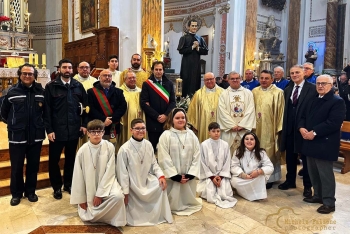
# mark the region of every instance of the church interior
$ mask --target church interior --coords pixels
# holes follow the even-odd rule
[[[73,62],[73,69],[76,74],[78,64],[82,61],[87,61],[98,76],[98,69],[107,68],[108,56],[115,54],[119,57],[119,72],[129,67],[131,54],[138,53],[142,55],[142,69],[150,72],[152,60],[164,61],[166,75],[175,81],[180,76],[181,56],[178,51],[178,43],[186,28],[186,18],[190,15],[196,17],[200,23],[197,34],[204,38],[209,50],[207,55],[201,56],[201,73],[213,72],[217,78],[234,70],[243,75],[246,69],[252,69],[257,76],[262,69],[273,70],[277,65],[285,68],[285,76],[289,77],[289,69],[296,64],[303,64],[310,47],[317,52],[317,58],[314,64],[315,74],[339,75],[343,69],[350,61],[350,0],[151,0],[147,1],[141,0],[124,1],[120,0],[4,0],[0,2],[0,78],[1,92],[18,82],[17,70],[19,65],[28,62],[35,65],[38,70],[38,81],[44,86],[51,80],[51,74],[55,74],[59,60],[66,57]],[[203,200],[203,209],[191,216],[173,216],[174,224],[162,224],[150,227],[131,227],[127,226],[118,228],[101,224],[84,223],[78,216],[76,206],[69,204],[69,193],[63,193],[63,200],[54,200],[48,177],[48,138],[44,141],[41,153],[37,190],[39,201],[34,203],[25,200],[19,205],[14,207],[10,206],[10,165],[6,124],[0,122],[0,218],[0,233],[182,233],[319,233],[349,233],[350,228],[349,215],[350,172],[342,173],[344,158],[340,157],[334,164],[334,172],[336,180],[336,212],[326,215],[322,215],[315,212],[316,205],[304,203],[302,193],[302,180],[297,177],[297,189],[287,190],[279,190],[276,183],[268,192],[268,199],[250,202],[234,194],[238,201],[234,208],[222,209]],[[287,170],[282,166],[283,176]],[[65,161],[62,156],[60,165]]]

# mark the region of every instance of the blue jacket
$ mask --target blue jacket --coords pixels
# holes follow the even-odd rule
[[[316,77],[314,73],[312,73],[310,77],[309,75],[309,77],[305,78],[305,80],[311,83],[316,84],[317,75]]]
[[[289,83],[289,80],[288,80],[284,78],[283,78],[278,82],[274,81],[273,84],[274,84],[279,88],[283,90],[284,90]]]
[[[260,85],[258,81],[254,79],[250,82],[244,81],[241,83],[241,86],[250,90],[252,90],[256,87]]]

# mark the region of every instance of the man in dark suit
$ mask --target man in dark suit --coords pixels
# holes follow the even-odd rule
[[[164,75],[164,62],[158,61],[154,62],[151,68],[153,73],[148,80],[144,82],[142,86],[142,90],[140,96],[140,105],[145,113],[146,117],[147,128],[149,141],[151,142],[155,152],[156,152],[156,147],[158,143],[160,135],[164,132],[163,127],[168,115],[172,109],[176,106],[175,98],[174,87],[173,83]]]
[[[303,138],[302,153],[306,156],[310,178],[314,189],[314,196],[309,198],[304,198],[304,201],[310,203],[319,203],[323,204],[316,211],[322,214],[327,214],[335,211],[335,180],[333,170],[333,161],[337,161],[338,157],[340,144],[340,129],[345,116],[346,110],[344,100],[339,96],[334,94],[332,90],[332,78],[328,75],[322,75],[317,78],[316,85],[316,89],[319,95],[309,101],[309,103],[303,112],[300,122],[298,124],[298,128]]]
[[[282,190],[287,190],[290,188],[296,188],[296,176],[298,160],[298,155],[301,151],[303,139],[296,125],[300,122],[302,112],[305,108],[311,99],[317,96],[315,85],[304,80],[304,73],[302,65],[295,65],[290,70],[291,79],[293,83],[287,86],[284,91],[285,101],[285,109],[283,119],[282,138],[280,147],[280,151],[286,151],[286,160],[287,168],[286,181],[277,187]],[[307,161],[304,155],[302,155],[302,159],[304,169],[303,172],[304,197],[312,197],[311,183],[307,168]]]

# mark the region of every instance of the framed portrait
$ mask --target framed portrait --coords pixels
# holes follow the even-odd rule
[[[205,35],[201,36],[204,40],[208,48],[209,44],[208,46],[208,42],[209,38],[208,40],[208,35]]]
[[[86,33],[92,31],[92,30],[97,28],[98,21],[97,16],[97,9],[98,3],[97,5],[97,0],[80,0],[80,32],[82,33]]]

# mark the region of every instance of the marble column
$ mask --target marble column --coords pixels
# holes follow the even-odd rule
[[[69,21],[68,17],[69,11],[69,4],[70,4],[74,6],[74,0],[66,0],[68,1],[62,0],[62,58],[66,57],[65,56],[65,52],[64,47],[65,49],[65,44],[69,42],[69,27],[68,23]]]
[[[163,22],[162,20],[163,2],[162,0],[150,0],[146,1],[142,1],[141,10],[141,25],[142,43],[141,41],[142,49],[142,63],[144,68],[147,62],[146,57],[143,48],[148,48],[148,35],[150,35],[157,44],[155,51],[155,56],[154,56],[157,60],[161,60],[160,52],[162,51],[162,27]]]
[[[230,7],[230,5],[228,4],[223,6],[217,11],[222,15],[221,20],[220,31],[220,46],[219,53],[218,76],[223,77],[223,76],[225,73],[226,53],[226,44],[227,24],[227,17]]]
[[[257,13],[258,1],[254,0],[247,0],[246,11],[246,21],[245,28],[244,49],[244,70],[249,69],[255,70],[254,65],[255,64],[252,64],[248,65],[249,61],[254,60],[254,52],[256,52],[256,44],[257,22]]]
[[[336,56],[337,34],[337,17],[334,17],[337,15],[338,11],[338,0],[328,0],[327,5],[327,10],[326,31],[326,38],[325,40],[326,44],[324,60],[324,70],[328,73],[333,73],[335,72],[336,62]]]
[[[289,71],[292,66],[298,63],[298,52],[299,38],[300,18],[301,0],[292,0],[294,1],[290,1],[289,9],[289,15],[288,34],[288,38],[287,43],[288,41],[287,50],[287,60],[286,71],[286,75],[289,75]]]

